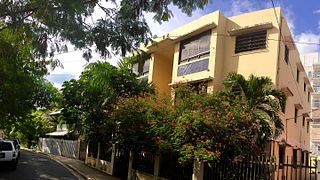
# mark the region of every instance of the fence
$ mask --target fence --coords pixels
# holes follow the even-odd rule
[[[49,138],[39,138],[39,144],[38,142],[39,150],[42,152],[56,155],[68,157],[77,159],[79,156],[79,142],[75,140],[68,140]]]
[[[311,162],[302,163],[294,162],[295,157],[294,159],[293,156],[289,161],[289,157],[287,157],[285,161],[285,163],[280,163],[277,165],[276,166],[276,177],[273,179],[278,180],[317,180],[317,167],[311,165]]]
[[[227,160],[218,162],[204,163],[204,174],[203,179],[206,180],[317,180],[316,166],[312,166],[308,163],[304,164],[298,164],[290,163],[289,158],[286,159],[286,163],[277,163],[268,157],[257,157],[255,158],[251,157],[241,161],[229,161]]]

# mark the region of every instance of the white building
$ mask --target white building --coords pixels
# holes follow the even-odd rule
[[[310,131],[311,131],[310,138],[310,150],[312,151],[312,155],[319,158],[320,156],[320,53],[316,52],[317,53],[311,53],[305,54],[301,56],[301,60],[303,64],[307,74],[310,80],[314,91],[311,95],[311,102],[312,112],[310,113],[313,120],[311,124]]]

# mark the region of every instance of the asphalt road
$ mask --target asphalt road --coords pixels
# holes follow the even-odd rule
[[[17,169],[16,171],[12,171],[4,165],[0,165],[0,180],[34,180],[38,179],[51,180],[77,180],[78,178],[72,174],[69,170],[60,164],[44,155],[38,153],[22,150],[21,149],[21,153]]]

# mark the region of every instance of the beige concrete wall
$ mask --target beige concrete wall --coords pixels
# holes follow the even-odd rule
[[[179,37],[171,40],[173,50],[172,55],[173,59],[171,83],[190,81],[194,81],[204,79],[211,79],[208,88],[215,91],[222,89],[222,82],[229,72],[237,72],[247,77],[252,74],[259,76],[266,76],[270,78],[278,88],[288,87],[292,91],[293,95],[287,100],[285,113],[280,113],[285,127],[285,132],[277,139],[278,143],[282,140],[286,141],[293,148],[299,148],[303,150],[309,150],[309,134],[306,127],[307,120],[304,127],[302,124],[302,117],[298,118],[297,123],[294,123],[294,110],[295,104],[299,104],[304,108],[299,111],[298,116],[302,116],[302,114],[310,111],[310,105],[307,99],[308,92],[304,90],[304,78],[307,77],[306,73],[302,70],[299,75],[299,82],[296,81],[296,71],[298,67],[298,63],[301,63],[297,48],[290,48],[289,61],[288,65],[284,60],[285,42],[292,36],[280,8],[276,8],[276,16],[272,8],[270,9],[262,10],[227,18],[217,11],[202,17],[201,18],[168,33],[166,37]],[[202,27],[208,24],[215,24],[218,26],[212,28],[212,32],[209,59],[209,70],[183,76],[177,78],[177,71],[178,67],[180,42],[182,40],[191,37],[190,33],[196,35],[204,31]],[[251,51],[240,53],[234,53],[236,36],[231,36],[228,32],[234,29],[244,28],[265,23],[272,23],[273,27],[267,30],[267,49]],[[168,76],[164,74],[169,68],[167,63],[172,61],[162,60],[161,53],[167,54],[164,56],[168,58],[168,52],[159,51],[153,49],[154,56],[152,80],[160,91],[169,92],[169,86],[165,85],[170,81],[167,80]],[[288,148],[286,155],[292,154],[292,149]],[[276,17],[281,25],[281,35]]]
[[[308,85],[305,92],[304,87],[305,78],[307,78],[307,75],[305,71],[300,71],[299,76],[299,81],[297,81],[297,72],[298,64],[301,63],[299,53],[297,48],[291,48],[289,52],[289,60],[288,65],[284,59],[285,47],[285,43],[283,38],[291,36],[291,34],[286,21],[281,12],[282,34],[281,41],[278,41],[280,49],[279,48],[278,67],[277,86],[280,88],[285,87],[289,88],[293,94],[293,96],[287,98],[286,108],[284,116],[283,121],[286,130],[278,140],[285,139],[287,140],[287,143],[294,147],[299,148],[303,150],[310,150],[310,133],[307,133],[307,117],[305,122],[305,126],[302,125],[302,114],[310,112],[310,104],[308,101],[308,89],[312,86]],[[299,109],[298,113],[297,124],[294,121],[295,104],[300,104],[303,109]]]
[[[236,36],[228,36],[224,38],[225,42],[224,55],[223,62],[224,60],[223,75],[223,79],[230,72],[236,72],[243,75],[247,77],[252,74],[259,76],[266,76],[271,78],[273,82],[275,82],[276,72],[277,58],[277,42],[275,41],[267,40],[267,47],[266,49],[251,51],[240,53],[235,54],[234,50],[235,48],[235,42]],[[243,14],[238,16],[230,17],[227,22],[227,26],[223,34],[228,34],[228,30],[229,31],[233,29],[242,28],[248,26],[253,26],[259,24],[271,22],[275,28],[273,28],[267,31],[267,39],[277,39],[278,35],[277,24],[274,15],[273,9],[266,9],[268,10],[256,11],[251,13]]]
[[[157,93],[162,94],[169,96],[171,95],[171,89],[169,85],[171,82],[172,73],[172,69],[173,55],[171,59],[164,56],[158,53],[153,55],[151,59],[150,64],[152,71],[150,76],[150,81],[152,81],[155,86]]]

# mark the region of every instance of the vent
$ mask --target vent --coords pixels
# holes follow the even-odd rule
[[[266,39],[267,31],[265,30],[263,31],[262,31],[251,33],[240,35],[236,37],[236,40],[235,53],[237,53],[249,51],[261,49],[265,49],[266,47]]]

